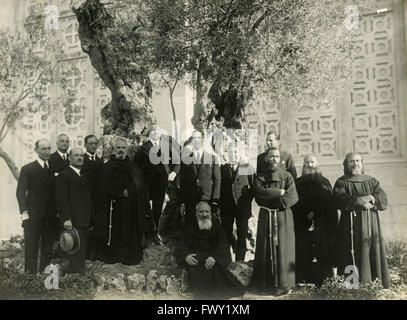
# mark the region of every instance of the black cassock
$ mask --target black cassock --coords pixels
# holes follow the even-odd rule
[[[332,188],[329,180],[318,173],[304,175],[295,180],[299,200],[293,208],[295,230],[296,250],[296,282],[300,282],[304,281],[319,284],[327,277],[333,276],[332,269],[334,262],[334,258],[333,254],[336,237],[337,216],[333,201]],[[310,212],[314,212],[313,222],[307,219]]]
[[[104,165],[102,177],[102,192],[101,199],[104,200],[98,213],[96,224],[97,232],[104,240],[105,245],[102,250],[102,259],[107,263],[115,263],[119,262],[123,264],[130,265],[136,264],[140,262],[142,258],[142,239],[143,233],[149,231],[152,226],[151,219],[151,211],[147,189],[142,172],[139,167],[135,162],[130,162],[127,158],[124,160],[113,159]],[[113,209],[111,217],[111,233],[109,234],[110,217],[111,205]],[[124,198],[123,191],[127,189],[129,196]],[[110,245],[107,244],[110,238]]]
[[[213,219],[213,225],[211,230],[199,230],[197,222],[185,229],[184,235],[182,239],[177,245],[174,255],[179,266],[186,268],[188,281],[191,290],[194,294],[214,297],[215,295],[228,296],[241,296],[244,292],[244,287],[240,283],[227,269],[227,267],[231,261],[231,255],[228,242],[221,226],[217,219]],[[192,253],[197,254],[198,265],[194,266],[190,266],[185,262],[185,258]],[[211,270],[205,269],[205,261],[210,255],[217,261]]]

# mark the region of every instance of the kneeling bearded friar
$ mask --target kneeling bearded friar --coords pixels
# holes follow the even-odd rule
[[[200,201],[196,207],[196,218],[195,223],[186,228],[183,238],[177,246],[174,255],[179,266],[186,268],[187,272],[188,283],[192,293],[196,295],[204,295],[214,297],[214,295],[233,296],[241,296],[244,292],[244,288],[240,283],[227,269],[227,267],[231,261],[231,255],[229,245],[220,222],[216,219],[212,219],[211,211],[211,207],[206,201]]]

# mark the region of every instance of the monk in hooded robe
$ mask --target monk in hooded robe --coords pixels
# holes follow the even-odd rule
[[[218,219],[212,219],[211,210],[211,206],[206,201],[200,201],[196,207],[196,216],[195,223],[186,227],[183,238],[177,245],[174,253],[177,263],[180,267],[186,268],[187,274],[188,284],[192,293],[199,297],[226,297],[241,296],[244,292],[244,288],[236,278],[227,270],[227,266],[231,263],[231,255],[228,242],[225,235],[222,227]]]
[[[286,171],[281,169],[279,165],[280,161],[280,153],[277,148],[271,147],[266,152],[266,158],[267,165],[266,169],[255,178],[253,188],[256,202],[260,207],[258,222],[255,253],[253,274],[251,284],[253,288],[263,294],[270,294],[281,295],[286,293],[295,286],[295,240],[293,214],[291,208],[298,200],[298,196],[292,175]],[[270,209],[276,210],[277,224],[277,233],[273,227],[275,221],[273,218],[270,227],[270,213],[273,217],[274,213]],[[276,248],[274,258],[272,254],[272,246]],[[273,259],[274,263],[270,260]]]
[[[142,259],[142,239],[144,234],[151,230],[152,225],[151,218],[151,209],[146,185],[144,181],[143,174],[137,163],[130,161],[127,155],[128,151],[127,141],[123,139],[118,139],[115,143],[115,154],[111,157],[110,161],[105,164],[103,169],[102,180],[103,205],[97,221],[98,232],[104,238],[103,254],[102,254],[104,262],[109,263],[121,263],[127,265],[134,265],[139,263]]]
[[[344,167],[344,175],[336,181],[333,192],[336,205],[341,211],[341,215],[338,228],[337,262],[338,268],[338,274],[347,275],[354,272],[358,277],[359,282],[364,283],[368,283],[377,279],[381,281],[384,288],[390,288],[389,272],[384,242],[381,230],[378,211],[384,211],[387,207],[387,195],[381,187],[378,180],[364,173],[362,156],[356,152],[347,154],[343,163]],[[348,266],[355,268],[357,270],[352,270]]]

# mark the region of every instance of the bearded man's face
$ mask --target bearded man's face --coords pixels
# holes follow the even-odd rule
[[[117,159],[119,159],[124,160],[127,154],[128,149],[127,144],[121,141],[118,141],[115,147],[115,155]]]
[[[303,171],[303,175],[311,174],[319,172],[318,165],[318,161],[316,157],[314,156],[309,156],[305,158],[304,157]]]
[[[347,160],[348,166],[349,171],[354,175],[362,174],[363,169],[363,165],[361,156],[357,154],[352,156]]]
[[[273,171],[277,170],[279,168],[280,160],[280,152],[277,150],[269,150],[267,154],[266,155],[266,159],[267,167],[271,169]]]
[[[200,230],[210,230],[212,227],[211,213],[211,209],[209,205],[202,205],[198,206],[196,214],[198,225]]]

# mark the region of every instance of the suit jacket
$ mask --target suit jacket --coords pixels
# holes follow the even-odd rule
[[[254,175],[245,175],[239,174],[239,168],[248,167],[246,164],[238,165],[235,175],[230,164],[225,164],[221,166],[221,184],[220,201],[222,214],[229,214],[234,216],[238,215],[242,215],[250,217],[251,213],[251,204],[253,197],[252,188],[254,179]]]
[[[55,177],[56,176],[64,170],[68,167],[69,167],[69,160],[65,160],[61,157],[57,151],[56,151],[50,155],[49,164],[50,169],[54,172]],[[58,174],[56,175],[55,174],[56,172]]]
[[[80,177],[71,167],[67,167],[56,179],[56,188],[55,193],[57,209],[60,215],[61,221],[64,222],[68,220],[72,221],[73,226],[78,227],[87,227],[90,223],[90,219],[93,214],[93,209],[91,199],[89,193],[88,185],[84,176]]]
[[[295,165],[293,160],[291,154],[288,153],[283,151],[280,151],[280,165],[281,169],[288,171],[292,175],[294,179],[297,177],[297,173]],[[265,160],[266,152],[265,152],[258,155],[257,160],[257,175],[259,175],[263,174],[266,169],[267,166]]]
[[[55,215],[60,215],[57,211],[55,200],[55,192],[56,182],[55,180],[58,175],[69,166],[69,160],[65,160],[61,157],[57,151],[56,151],[50,155],[50,158],[48,162],[49,164],[49,168],[52,176],[51,187],[53,191],[52,203],[51,204],[52,209],[55,213]]]
[[[82,172],[84,175],[88,184],[89,192],[94,208],[98,199],[98,193],[100,188],[101,178],[103,166],[103,160],[95,156],[95,162],[91,161],[89,156],[85,152],[84,158],[84,162],[82,168]]]
[[[221,179],[220,166],[215,161],[214,155],[204,152],[201,158],[201,164],[199,170],[197,165],[193,163],[187,164],[183,162],[181,164],[179,176],[180,180],[180,199],[182,203],[191,201],[196,202],[201,200],[214,201],[218,201],[220,197],[220,189]],[[206,159],[211,159],[211,163],[204,163]]]
[[[48,170],[43,169],[37,160],[22,167],[18,181],[16,195],[19,206],[20,213],[28,209],[29,218],[35,220],[39,220],[45,217],[52,215],[52,207],[51,206],[53,194],[52,183],[52,173]]]
[[[152,141],[146,141],[136,152],[135,160],[144,173],[145,180],[151,192],[155,189],[166,189],[168,182],[168,174],[173,171],[179,175],[180,165],[171,165],[171,154],[170,150],[163,150],[160,148],[154,148],[153,151],[159,157],[164,156],[163,158],[169,161],[163,161],[169,163],[163,163],[153,164],[149,158],[149,154],[153,146]],[[168,155],[164,153],[169,151]]]

